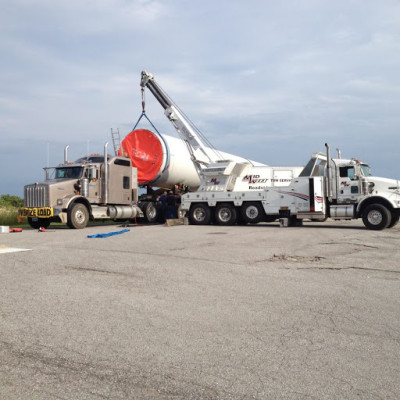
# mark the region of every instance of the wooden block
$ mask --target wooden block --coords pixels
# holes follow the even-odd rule
[[[182,218],[178,218],[176,219],[167,219],[165,225],[169,227],[172,226],[183,225],[184,223],[184,219]]]

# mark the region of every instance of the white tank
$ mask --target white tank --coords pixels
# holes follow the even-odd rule
[[[185,143],[181,139],[171,136],[158,134],[145,129],[139,129],[131,132],[123,139],[121,144],[123,151],[132,161],[132,165],[137,168],[139,185],[143,186],[147,185],[156,187],[171,188],[176,184],[183,184],[193,189],[200,185],[200,181],[189,152]],[[248,162],[249,160],[236,156],[218,151],[224,159],[228,159],[237,161]],[[253,161],[254,165],[260,166],[265,165]]]

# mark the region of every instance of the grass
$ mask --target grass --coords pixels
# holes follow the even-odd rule
[[[23,223],[19,223],[17,214],[18,212],[18,208],[8,207],[6,208],[2,207],[4,208],[0,208],[0,225],[3,226],[20,227],[24,225],[29,226],[26,220],[23,221]]]

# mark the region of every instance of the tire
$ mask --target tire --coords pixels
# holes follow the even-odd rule
[[[391,221],[387,227],[387,228],[391,228],[397,225],[399,221],[400,217],[399,215],[393,215],[392,213]]]
[[[157,222],[160,216],[160,208],[156,206],[157,205],[153,202],[146,202],[143,204],[142,211],[143,211],[145,220],[149,223],[153,223]]]
[[[260,222],[264,219],[265,215],[264,210],[260,202],[246,202],[242,204],[241,211],[240,211],[242,219],[248,223],[251,224],[255,224]]]
[[[247,225],[247,221],[243,218],[241,214],[241,210],[239,208],[237,211],[237,219],[236,221],[237,225],[243,226]]]
[[[206,204],[202,203],[196,203],[191,206],[189,213],[189,220],[192,225],[209,225],[211,221],[211,211],[210,207]]]
[[[296,227],[303,226],[303,221],[302,219],[298,219],[296,216],[292,216],[289,218],[288,225],[288,226],[292,227]]]
[[[221,203],[216,206],[215,213],[215,222],[219,225],[223,225],[228,226],[232,225],[236,223],[237,216],[236,209],[232,204],[228,203]]]
[[[41,227],[45,228],[46,229],[50,226],[51,222],[49,219],[45,218],[38,218],[35,220],[32,219],[34,218],[28,218],[28,222],[30,226],[34,229],[38,229]]]
[[[82,229],[86,227],[89,221],[89,212],[87,208],[84,204],[80,203],[75,203],[68,209],[67,218],[67,225],[72,229]]]
[[[384,206],[380,204],[369,204],[364,210],[362,216],[363,222],[367,229],[374,230],[382,230],[389,226],[392,219],[391,214],[388,209]]]
[[[180,203],[177,210],[177,214],[178,218],[184,218],[185,214],[185,213],[186,212],[182,211],[182,207]]]

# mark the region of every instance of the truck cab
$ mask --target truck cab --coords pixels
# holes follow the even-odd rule
[[[353,219],[362,218],[364,224],[368,229],[377,230],[395,226],[399,220],[400,210],[400,185],[398,180],[377,177],[372,175],[370,166],[359,159],[343,159],[338,152],[338,158],[330,158],[328,145],[327,154],[321,153],[314,153],[299,176],[285,192],[279,191],[279,196],[275,196],[271,202],[269,208],[280,206],[280,214],[285,208],[287,213],[298,219],[310,218],[314,220],[322,220],[329,217],[337,220],[342,219]]]
[[[137,179],[137,169],[132,167],[130,158],[121,156],[111,157],[105,153],[104,157],[99,155],[81,158],[71,163],[67,161],[53,168],[45,168],[46,174],[45,181],[24,186],[24,206],[19,211],[19,216],[28,218],[28,222],[33,228],[48,227],[51,222],[62,222],[67,223],[69,227],[77,229],[86,227],[88,220],[117,218],[121,216],[134,218],[139,210],[135,205],[138,196]]]

